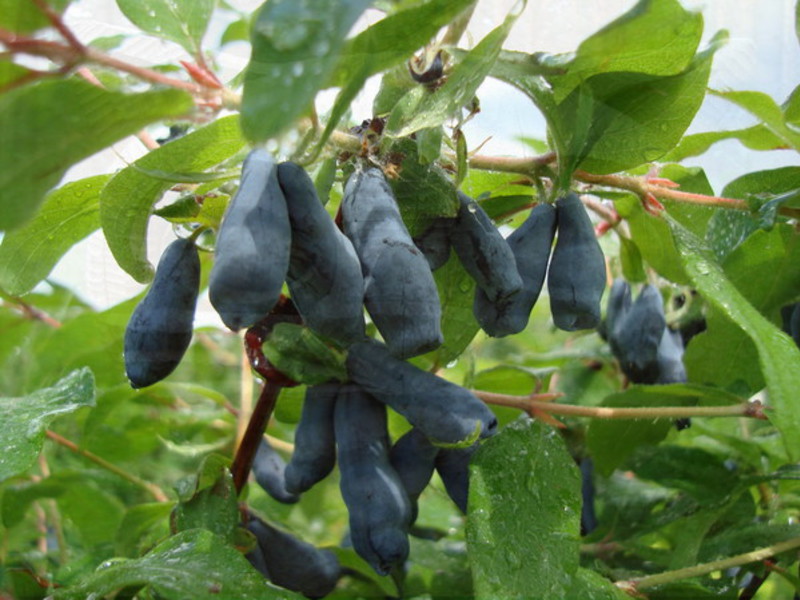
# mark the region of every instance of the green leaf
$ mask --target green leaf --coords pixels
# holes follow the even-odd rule
[[[548,77],[555,91],[556,101],[561,102],[582,82],[596,74],[616,71],[658,75],[675,75],[682,72],[690,63],[699,44],[703,30],[703,19],[701,14],[685,10],[677,0],[640,0],[632,9],[582,42],[579,47],[565,74]]]
[[[466,552],[462,544],[454,543],[446,538],[436,541],[422,539],[411,536],[409,540],[411,548],[410,554],[414,559],[410,562],[404,583],[404,592],[407,598],[418,597],[429,591],[431,597],[440,600],[447,598],[465,599],[474,597],[471,575],[468,567]]]
[[[795,32],[799,43],[800,41],[800,1],[797,1],[795,8]]]
[[[202,52],[201,43],[214,8],[214,0],[117,0],[117,4],[120,9],[131,22],[144,31],[175,42],[182,46],[190,55],[197,56]]]
[[[722,192],[724,196],[746,200],[753,196],[762,195],[766,196],[782,194],[800,188],[800,166],[787,166],[778,168],[753,172],[743,175],[727,184]]]
[[[698,156],[704,153],[715,143],[729,139],[736,139],[747,148],[761,151],[783,149],[787,147],[785,141],[771,131],[763,124],[753,126],[741,129],[701,133],[684,136],[675,148],[664,156],[662,160],[677,162],[690,157]]]
[[[163,539],[168,536],[168,519],[173,507],[172,503],[148,503],[140,504],[130,507],[125,514],[116,533],[115,553],[119,556],[128,557],[138,556],[142,551],[153,546],[156,541]]]
[[[337,170],[337,163],[336,158],[328,158],[323,161],[319,168],[314,180],[314,185],[318,196],[323,205],[327,205],[330,198],[331,190],[335,181]]]
[[[707,451],[694,447],[685,447],[674,445],[663,445],[657,448],[644,448],[639,451],[631,462],[631,467],[639,478],[652,481],[665,486],[680,490],[692,497],[693,500],[701,505],[711,505],[722,502],[727,498],[738,493],[736,489],[740,477],[726,467],[722,459]]]
[[[688,346],[684,355],[684,362],[690,380],[737,390],[743,394],[753,394],[765,385],[764,376],[759,366],[758,352],[753,342],[741,328],[726,317],[717,308],[709,307],[706,311],[706,330],[695,337]],[[724,356],[725,360],[720,360],[720,356]]]
[[[461,190],[470,197],[477,199],[487,196],[526,195],[530,197],[533,193],[532,186],[519,183],[525,181],[525,178],[517,174],[504,173],[495,171],[487,171],[475,169],[471,169],[462,183]],[[533,201],[529,197],[529,203]],[[481,205],[486,209],[486,205]]]
[[[348,378],[343,355],[327,345],[308,328],[290,323],[278,323],[273,329],[263,346],[264,355],[277,369],[295,381],[311,385],[319,384],[333,379],[345,382]]]
[[[634,241],[621,235],[619,238],[620,244],[620,259],[623,276],[628,282],[644,282],[647,276],[642,261],[642,257],[637,245]]]
[[[383,117],[390,113],[393,108],[410,90],[422,88],[411,77],[406,65],[399,65],[383,73],[381,80],[381,85],[373,101],[373,115]]]
[[[273,587],[257,572],[253,569],[242,554],[225,543],[223,539],[202,528],[179,533],[163,542],[139,559],[118,559],[105,562],[92,574],[73,587],[57,589],[54,598],[65,600],[104,596],[120,589],[147,587],[152,593],[165,600],[184,600],[188,598],[199,600],[262,600],[303,598],[292,592]]]
[[[22,0],[0,0],[0,27],[19,33],[28,33],[51,25],[49,20],[36,6],[33,2]],[[48,0],[47,4],[59,14],[63,13],[71,0]]]
[[[397,582],[391,577],[385,577],[377,575],[373,568],[351,548],[333,547],[331,550],[336,556],[343,568],[358,574],[358,577],[370,582],[388,598],[395,598],[401,595],[398,589]]]
[[[23,472],[33,464],[41,451],[46,429],[55,418],[62,414],[70,413],[84,406],[93,406],[95,399],[93,374],[85,368],[73,372],[51,387],[39,390],[25,397],[17,398],[0,398],[0,420],[4,424],[0,431],[0,447],[4,448],[0,461],[0,482]]]
[[[63,515],[76,527],[84,545],[90,547],[113,542],[123,517],[124,509],[120,500],[95,482],[88,482],[74,481],[66,486],[65,494],[60,495],[57,501],[58,506]]]
[[[117,35],[104,36],[96,38],[89,43],[90,46],[104,52],[116,49],[129,38],[126,34],[115,34]]]
[[[389,155],[403,157],[398,178],[388,180],[399,206],[403,220],[411,235],[415,236],[423,232],[433,218],[441,216],[453,217],[457,214],[458,204],[455,188],[443,170],[437,164],[423,164],[419,161],[417,144],[411,138],[404,138],[395,141],[389,148]]]
[[[566,598],[579,564],[580,478],[574,462],[557,432],[535,421],[523,417],[506,427],[496,436],[486,441],[474,456],[470,468],[469,514],[466,529],[469,558],[472,567],[476,598]]]
[[[242,41],[249,42],[250,32],[250,24],[249,19],[243,18],[230,23],[223,33],[220,43],[221,46],[231,42]]]
[[[87,311],[63,322],[61,327],[43,332],[32,340],[30,346],[30,357],[26,363],[28,381],[53,381],[68,374],[72,370],[87,366],[92,370],[98,388],[125,383],[127,384],[122,357],[124,331],[133,309],[140,298],[137,297],[100,312]]]
[[[99,208],[100,192],[111,175],[98,175],[67,184],[48,194],[40,210],[33,219],[21,227],[6,234],[0,244],[0,288],[13,295],[21,295],[30,291],[49,274],[60,258],[76,243],[100,227]]]
[[[240,520],[237,495],[229,467],[229,460],[221,455],[211,454],[204,459],[200,467],[194,494],[188,499],[181,500],[176,506],[173,512],[173,525],[177,531],[199,528],[207,529],[233,543],[235,533]]]
[[[587,446],[599,473],[607,476],[635,451],[639,446],[657,444],[664,439],[672,427],[673,420],[669,418],[649,419],[595,419],[589,425],[587,435]],[[602,401],[602,406],[611,407],[648,407],[710,405],[732,405],[743,402],[741,398],[716,388],[690,384],[669,385],[634,385],[624,391],[609,395]]]
[[[714,191],[709,182],[703,169],[698,167],[688,167],[675,163],[663,165],[659,172],[659,176],[670,180],[679,185],[681,191],[691,193],[707,195],[714,195]],[[667,202],[667,211],[674,218],[697,236],[704,237],[708,223],[719,210],[713,207],[691,203],[675,202]]]
[[[420,130],[415,134],[419,160],[423,164],[431,164],[440,157],[442,142],[444,132],[442,127],[434,127]]]
[[[782,224],[769,231],[758,230],[732,252],[728,256],[723,266],[729,279],[753,306],[766,315],[775,315],[782,306],[795,300],[800,294],[800,237],[791,225]]]
[[[43,200],[45,193],[59,181],[68,167],[155,121],[183,114],[192,107],[191,98],[185,93],[174,89],[136,94],[124,94],[107,91],[77,79],[43,81],[35,85],[18,88],[0,96],[0,129],[3,133],[3,143],[0,147],[0,185],[4,200],[0,205],[0,231],[18,227],[33,215]]]
[[[504,22],[487,35],[454,69],[443,86],[431,93],[420,94],[417,101],[407,107],[406,111],[397,118],[394,113],[387,124],[388,133],[400,137],[407,136],[421,129],[438,126],[450,117],[457,116],[462,107],[470,104],[478,88],[488,74],[498,56],[499,52],[520,12],[524,6],[524,2],[516,7],[506,18]],[[411,93],[417,90],[424,90],[424,88],[415,88]]]
[[[646,212],[643,208],[638,198],[625,196],[614,203],[619,215],[624,217],[629,225],[633,242],[637,245],[643,259],[662,276],[669,280],[679,284],[688,283],[687,277],[683,270],[676,246],[672,239],[668,225],[664,221]]]
[[[458,188],[469,173],[469,158],[466,138],[462,130],[458,129],[455,135],[456,149],[456,165],[457,169],[456,173],[455,186]],[[433,159],[438,158],[439,151],[441,150],[437,149],[437,155]]]
[[[704,562],[736,555],[751,551],[755,548],[765,547],[800,536],[800,527],[795,523],[776,524],[768,523],[741,523],[739,527],[733,528],[727,528],[705,541],[701,549],[699,559]]]
[[[24,77],[31,72],[30,70],[9,60],[0,60],[0,89],[4,89],[8,85]]]
[[[757,349],[760,367],[766,382],[772,409],[768,416],[781,433],[788,456],[793,460],[800,458],[800,408],[796,391],[800,388],[800,352],[792,340],[758,312],[729,280],[707,247],[699,239],[673,220],[667,218],[686,273],[698,291],[710,305],[722,312],[726,317],[734,322],[751,338]]]
[[[800,124],[800,85],[797,85],[782,106],[785,122],[796,125]]]
[[[152,151],[115,175],[104,188],[101,195],[100,214],[101,222],[108,245],[118,264],[136,280],[145,283],[152,278],[153,268],[146,258],[146,235],[148,222],[154,205],[174,183],[151,177],[145,174],[149,169],[157,169],[162,172],[182,173],[203,171],[216,165],[238,152],[244,145],[238,126],[237,117],[233,115],[215,121],[204,127],[172,141]]]
[[[558,105],[557,118],[561,120],[563,129],[573,128],[572,138],[581,140],[581,123],[590,117],[588,130],[583,144],[572,142],[562,150],[570,161],[575,160],[582,169],[596,173],[611,173],[631,168],[660,158],[676,145],[691,122],[704,99],[713,55],[724,39],[718,35],[708,50],[698,55],[685,71],[675,75],[663,76],[639,73],[611,72],[592,76],[577,88]]]
[[[800,167],[794,166],[778,168],[748,173],[730,182],[722,191],[722,196],[745,200],[752,204],[768,205],[781,197],[790,196],[800,188]],[[719,211],[711,218],[705,238],[720,262],[751,234],[763,225],[756,216],[742,211]]]
[[[783,140],[786,144],[800,151],[800,134],[787,126],[781,107],[766,93],[751,91],[732,91],[722,92],[712,90],[710,93],[727,100],[741,107],[760,119],[771,132]]]
[[[474,317],[472,308],[474,298],[475,282],[464,269],[454,252],[451,252],[451,256],[445,265],[433,272],[442,309],[441,325],[444,341],[442,345],[430,354],[431,360],[439,366],[444,366],[459,356],[467,347],[479,330],[479,326]]]
[[[254,141],[262,141],[275,136],[287,128],[308,109],[316,94],[325,84],[336,65],[347,33],[364,10],[372,3],[368,0],[310,0],[306,2],[291,0],[272,0],[264,3],[256,15],[251,33],[252,51],[251,58],[245,72],[241,114],[242,128],[248,138]]]

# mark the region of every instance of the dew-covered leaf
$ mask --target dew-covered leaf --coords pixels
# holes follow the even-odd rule
[[[719,36],[713,41],[710,49],[698,55],[683,72],[669,76],[624,72],[611,72],[594,75],[572,91],[558,106],[557,116],[562,122],[562,129],[567,130],[573,124],[572,140],[564,150],[570,162],[575,161],[580,168],[595,173],[610,173],[634,167],[660,158],[676,145],[691,122],[704,99],[713,55],[723,41]],[[582,138],[580,122],[587,120],[588,129]]]
[[[556,101],[560,102],[581,82],[596,74],[615,71],[659,75],[675,75],[682,72],[689,65],[699,44],[703,30],[702,14],[688,11],[676,0],[640,0],[633,8],[583,41],[563,75],[552,75],[548,77],[555,92]]]
[[[476,598],[566,598],[579,565],[580,478],[574,462],[557,432],[535,421],[522,417],[507,426],[496,436],[486,441],[473,458],[470,470],[469,512],[466,530],[469,560],[472,567]]]
[[[667,219],[684,268],[693,285],[709,304],[713,306],[744,331],[753,342],[758,353],[760,367],[765,379],[772,409],[767,416],[782,434],[786,452],[791,459],[796,460],[800,457],[800,409],[797,391],[800,387],[800,351],[790,338],[762,315],[731,282],[708,248],[702,241],[672,219]]]
[[[138,559],[115,559],[101,564],[96,571],[75,585],[57,590],[54,597],[63,600],[83,600],[94,595],[104,596],[125,588],[141,588],[146,586],[150,592],[165,600],[253,600],[298,599],[303,597],[289,591],[274,587],[252,567],[244,556],[218,536],[204,529],[194,529],[181,532],[169,538]]]
[[[72,372],[51,387],[39,390],[25,397],[11,398],[0,398],[0,421],[4,424],[0,429],[0,481],[25,471],[34,463],[41,450],[47,427],[59,415],[70,413],[82,407],[94,405],[95,397],[94,379],[91,370],[84,368]]]
[[[199,528],[206,529],[232,542],[234,538],[234,533],[240,520],[237,495],[229,467],[229,460],[219,454],[211,454],[206,457],[200,467],[194,491],[189,498],[181,499],[174,509],[172,522],[177,531]]]
[[[252,54],[245,73],[241,115],[243,131],[248,138],[255,141],[262,141],[275,136],[291,126],[295,120],[307,111],[317,92],[322,89],[336,65],[347,33],[364,10],[371,4],[371,0],[310,0],[304,3],[293,0],[271,0],[264,3],[255,16],[251,32]]]
[[[117,5],[129,20],[144,31],[180,44],[191,56],[197,56],[201,51],[201,43],[214,8],[215,0],[117,0]]]
[[[238,118],[234,114],[215,121],[204,127],[172,141],[152,151],[118,173],[108,182],[101,194],[100,215],[103,231],[111,251],[120,266],[139,282],[145,283],[152,277],[153,268],[146,256],[146,241],[147,227],[154,205],[174,183],[150,176],[146,173],[154,168],[162,173],[194,173],[211,168],[238,152],[244,145],[238,125]]]

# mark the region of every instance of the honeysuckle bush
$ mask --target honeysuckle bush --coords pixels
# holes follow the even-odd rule
[[[563,55],[508,51],[503,46],[526,2],[520,2],[498,27],[467,46],[462,36],[475,6],[473,0],[270,0],[252,14],[239,14],[223,0],[116,0],[121,11],[141,32],[177,44],[186,52],[180,64],[140,66],[114,56],[124,37],[80,39],[63,22],[70,0],[1,0],[0,5],[0,333],[0,598],[289,598],[297,595],[268,584],[243,556],[253,542],[238,526],[243,506],[313,544],[333,548],[346,570],[331,597],[480,598],[789,598],[800,586],[797,572],[800,436],[800,352],[782,328],[781,309],[800,300],[800,165],[750,172],[713,190],[702,168],[681,164],[732,138],[754,150],[800,151],[800,86],[786,100],[750,90],[709,90],[708,78],[716,53],[725,51],[726,32],[716,32],[702,47],[703,19],[676,0],[643,0]],[[477,199],[498,225],[516,228],[533,205],[576,190],[591,213],[606,257],[608,277],[656,285],[664,297],[668,325],[692,336],[684,354],[687,384],[630,385],[597,331],[556,331],[543,293],[524,332],[497,340],[480,332],[472,314],[473,284],[455,258],[434,273],[442,306],[443,346],[411,361],[475,392],[495,409],[501,428],[473,457],[467,516],[458,513],[437,477],[422,495],[408,562],[381,578],[343,542],[348,523],[335,472],[292,505],[278,504],[253,484],[242,485],[254,393],[261,382],[242,359],[242,339],[221,327],[199,327],[179,368],[165,380],[140,390],[131,389],[122,364],[122,333],[140,296],[100,312],[47,276],[74,244],[100,229],[119,266],[138,283],[153,279],[146,239],[150,220],[167,220],[179,236],[196,235],[206,286],[215,234],[249,148],[262,145],[308,169],[331,215],[337,212],[344,182],[358,160],[384,168],[411,234],[420,232],[436,217],[456,214],[456,188]],[[306,385],[342,370],[342,354],[299,327],[276,327],[262,349],[275,368],[302,385],[283,388],[266,431],[276,448],[288,456]],[[525,94],[547,123],[547,140],[535,142],[537,157],[488,156],[461,129],[479,108],[479,86],[487,77],[507,82]],[[64,183],[69,167],[135,133],[149,151],[121,170]],[[709,93],[751,113],[754,123],[746,129],[685,133]],[[214,54],[231,41],[249,41],[253,53],[244,71],[226,82],[216,76]],[[381,83],[370,114],[350,114],[351,105],[369,77],[378,75]],[[217,10],[232,24],[209,47],[205,30]],[[594,497],[583,495],[578,463],[594,462]],[[595,506],[597,527],[581,536],[581,505]],[[321,90],[338,89],[330,107],[318,115],[314,102]],[[410,426],[390,410],[390,432],[395,439]],[[176,134],[159,145],[148,132],[167,125]],[[375,16],[370,27],[350,32],[367,9]],[[692,426],[678,431],[673,420],[690,417]]]

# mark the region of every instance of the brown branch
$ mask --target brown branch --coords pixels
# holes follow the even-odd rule
[[[169,77],[157,71],[131,64],[87,46],[85,54],[86,60],[101,65],[116,69],[130,74],[140,79],[153,83],[160,84],[183,90],[195,95],[206,95],[210,92],[206,88],[198,84]]]
[[[161,488],[155,484],[144,480],[111,463],[89,451],[79,447],[73,442],[50,430],[46,430],[46,436],[55,442],[82,456],[101,467],[119,476],[140,488],[148,492],[157,502],[169,502],[168,498]]]
[[[81,46],[82,50],[72,45],[27,37],[22,37],[4,29],[0,29],[0,43],[4,44],[12,54],[27,54],[46,58],[68,70],[75,68],[83,63],[88,62],[116,69],[130,74],[142,80],[183,90],[197,96],[220,96],[219,90],[211,90],[198,84],[169,77],[157,71],[129,63],[111,56],[91,47]]]
[[[262,438],[267,423],[273,411],[280,393],[282,386],[271,382],[265,381],[258,400],[248,423],[246,431],[238,448],[231,469],[236,491],[239,495],[247,481],[255,455]]]
[[[75,50],[81,53],[85,52],[85,47],[77,38],[72,31],[68,28],[59,14],[49,6],[45,0],[31,0],[44,15],[46,16],[53,26]]]

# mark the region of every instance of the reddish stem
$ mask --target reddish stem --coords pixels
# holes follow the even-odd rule
[[[237,494],[240,494],[247,481],[257,449],[277,401],[278,396],[283,387],[279,384],[266,380],[241,442],[238,448],[231,468],[234,484]]]

